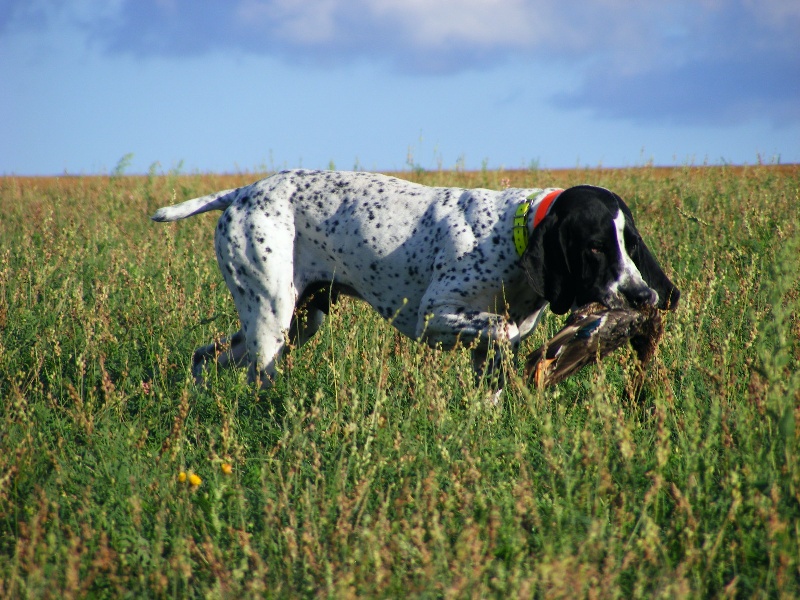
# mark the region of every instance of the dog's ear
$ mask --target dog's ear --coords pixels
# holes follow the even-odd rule
[[[549,302],[551,311],[558,315],[567,313],[575,301],[576,292],[571,277],[567,260],[567,249],[560,235],[559,218],[552,214],[533,231],[530,240],[529,247],[523,255],[521,261],[530,283],[535,292],[544,298]]]

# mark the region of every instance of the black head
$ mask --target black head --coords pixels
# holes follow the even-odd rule
[[[548,214],[530,234],[530,244],[521,260],[534,290],[547,299],[554,313],[563,314],[572,308],[598,301],[611,309],[626,306],[654,305],[663,310],[676,309],[680,293],[666,275],[643,241],[636,228],[630,211],[619,196],[605,189],[586,185],[568,188],[558,197]]]

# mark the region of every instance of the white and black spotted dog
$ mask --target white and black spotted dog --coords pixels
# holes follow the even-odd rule
[[[341,293],[365,300],[403,334],[449,350],[459,342],[472,346],[475,372],[499,375],[494,385],[502,386],[500,353],[505,345],[516,351],[521,340],[530,335],[548,305],[557,315],[594,301],[612,307],[649,304],[665,310],[676,308],[679,294],[639,236],[629,209],[618,195],[599,187],[579,186],[563,190],[506,189],[502,191],[430,187],[368,172],[284,171],[246,187],[229,190],[159,209],[152,218],[157,221],[174,221],[212,210],[224,210],[216,229],[215,244],[218,263],[235,303],[242,329],[228,339],[196,350],[192,371],[199,380],[207,363],[215,360],[220,367],[249,365],[248,380],[269,386],[288,337],[300,346],[318,330],[330,305]],[[487,350],[494,345],[498,350],[487,363]],[[295,317],[301,307],[307,318]]]

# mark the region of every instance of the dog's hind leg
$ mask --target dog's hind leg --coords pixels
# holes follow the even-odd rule
[[[249,362],[248,380],[265,388],[270,386],[276,374],[276,364],[286,344],[286,337],[291,325],[297,294],[293,279],[293,255],[294,231],[292,227],[275,227],[267,221],[267,216],[252,211],[243,220],[234,220],[230,228],[218,227],[216,238],[216,248],[219,265],[232,296],[241,322],[246,351],[241,350],[240,344],[233,345],[231,358]]]
[[[248,379],[250,383],[257,383],[262,389],[270,386],[276,374],[277,362],[286,345],[286,339],[292,319],[294,304],[294,289],[286,290],[278,296],[274,295],[274,290],[268,290],[263,288],[253,292],[253,296],[243,297],[238,295],[236,302],[246,339],[246,344],[249,362]],[[251,280],[250,285],[262,282]]]
[[[192,371],[195,381],[198,385],[203,384],[204,373],[209,363],[213,362],[217,364],[218,368],[225,368],[244,367],[248,362],[248,357],[245,334],[241,330],[233,335],[199,348],[194,352],[192,364]]]
[[[320,328],[324,322],[325,317],[330,311],[331,306],[336,303],[342,293],[358,297],[353,289],[333,282],[313,283],[306,287],[297,303],[289,334],[290,342],[298,347],[304,345]]]
[[[289,339],[292,344],[298,347],[303,346],[320,328],[324,324],[325,313],[320,310],[306,305],[306,307],[299,307],[296,311],[291,324],[289,332]]]

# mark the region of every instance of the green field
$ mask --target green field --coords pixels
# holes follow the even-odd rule
[[[361,303],[343,300],[311,343],[287,356],[275,387],[260,395],[247,386],[244,371],[212,372],[206,389],[194,386],[189,373],[193,348],[237,329],[236,313],[215,261],[212,239],[217,212],[170,225],[150,223],[149,215],[159,206],[256,180],[258,174],[21,178],[0,179],[0,598],[245,597],[599,598],[800,597],[800,216],[800,166],[761,166],[552,171],[408,172],[400,176],[430,184],[498,188],[592,183],[614,189],[627,201],[647,242],[682,293],[680,310],[665,316],[665,336],[641,384],[632,353],[627,348],[550,390],[537,391],[513,380],[497,408],[486,404],[487,390],[473,383],[467,349],[445,354],[403,338]],[[563,320],[552,315],[522,349],[527,354],[560,328]]]

